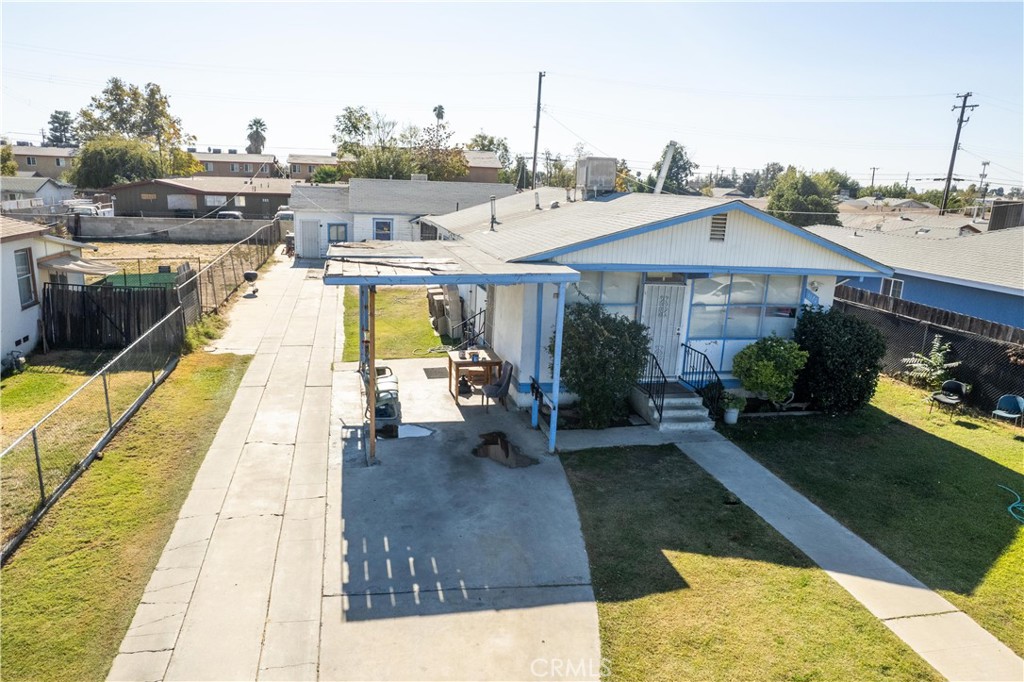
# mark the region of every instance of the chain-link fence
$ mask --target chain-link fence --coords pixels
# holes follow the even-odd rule
[[[185,329],[182,311],[179,307],[170,313],[119,354],[0,454],[0,534],[3,544],[1,562],[6,559],[47,510],[74,481],[173,368],[184,340]]]
[[[907,365],[901,361],[915,353],[928,353],[936,336],[941,334],[943,342],[949,342],[951,347],[946,362],[962,362],[959,366],[950,370],[951,377],[972,386],[965,403],[982,411],[992,411],[999,397],[1005,393],[1024,395],[1024,348],[1019,344],[991,339],[974,333],[942,326],[931,322],[910,318],[891,312],[836,298],[834,307],[870,323],[881,331],[886,340],[887,348],[883,363],[883,372],[897,377],[907,371]]]

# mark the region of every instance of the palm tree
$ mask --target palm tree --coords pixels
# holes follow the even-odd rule
[[[445,111],[443,105],[439,104],[433,108],[433,112],[439,124],[443,120]]]
[[[265,122],[260,118],[254,118],[249,122],[247,139],[250,141],[245,151],[250,154],[261,154],[266,142],[265,133],[267,129]]]

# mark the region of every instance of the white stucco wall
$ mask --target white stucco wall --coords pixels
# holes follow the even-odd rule
[[[354,219],[354,241],[374,240],[374,219],[391,220],[393,225],[392,240],[397,241],[420,241],[420,225],[414,225],[409,222],[419,216],[415,215],[391,214],[355,214]]]
[[[0,271],[3,280],[0,286],[0,320],[2,349],[0,353],[5,356],[14,349],[27,355],[37,345],[39,338],[39,322],[42,311],[38,303],[22,310],[17,279],[15,252],[25,248],[32,248],[32,261],[35,274],[36,295],[37,300],[41,299],[42,279],[35,260],[46,253],[44,243],[38,239],[23,239],[3,243],[0,264]]]
[[[324,212],[302,211],[296,210],[291,228],[294,232],[295,240],[296,255],[301,258],[319,258],[327,256],[324,247],[328,236],[327,232],[329,224],[342,223],[347,223],[349,227],[348,231],[351,239],[354,221],[352,213],[343,214]],[[302,221],[317,221],[317,241],[318,247],[316,253],[307,253],[303,246],[305,228]]]

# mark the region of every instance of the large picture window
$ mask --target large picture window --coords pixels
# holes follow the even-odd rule
[[[23,309],[35,305],[38,301],[36,290],[36,286],[35,277],[32,265],[32,253],[31,248],[14,251],[16,270],[16,274],[21,305]]]
[[[584,301],[599,302],[612,313],[623,315],[631,319],[636,319],[640,284],[640,274],[636,272],[611,272],[583,271],[579,282],[569,286],[567,294],[567,304]]]
[[[694,280],[692,305],[689,322],[689,338],[694,339],[755,339],[773,334],[788,338],[794,329],[802,291],[802,280],[801,276],[733,275],[724,274]]]

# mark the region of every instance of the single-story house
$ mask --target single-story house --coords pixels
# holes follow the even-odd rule
[[[276,156],[269,154],[256,154],[240,153],[231,148],[226,154],[218,150],[212,150],[208,152],[197,152],[194,147],[186,150],[193,155],[203,165],[203,171],[196,174],[197,176],[274,178],[278,176],[277,169]]]
[[[737,352],[757,339],[769,335],[791,336],[802,304],[831,305],[837,279],[889,276],[892,270],[857,252],[776,218],[737,200],[650,194],[610,193],[590,201],[566,201],[562,189],[547,188],[496,200],[493,215],[487,204],[444,215],[420,218],[423,224],[436,228],[443,238],[454,239],[510,264],[545,264],[568,267],[581,273],[579,283],[569,286],[566,303],[582,300],[599,301],[611,311],[639,320],[650,328],[653,353],[670,382],[686,376],[698,355],[706,358],[727,385],[734,385],[732,361]],[[550,386],[553,378],[546,348],[557,305],[543,285],[516,285],[462,288],[468,316],[486,309],[486,340],[502,356],[518,368],[513,390],[521,406],[530,402],[530,375],[538,370],[542,386]]]
[[[36,206],[61,206],[62,202],[73,199],[76,187],[47,177],[27,177],[7,176],[0,178],[0,199],[2,199],[2,207],[5,212],[14,212]]]
[[[507,197],[515,193],[514,186],[502,184],[353,178],[347,184],[327,185],[294,184],[289,207],[294,211],[294,222],[296,254],[304,258],[324,258],[331,243],[373,240],[393,240],[416,241],[436,238],[434,227],[418,222],[422,216],[448,213],[470,206],[487,203],[491,197]]]
[[[467,182],[494,183],[499,183],[499,172],[502,166],[495,152],[480,150],[463,150],[469,167],[468,175],[463,180]]]
[[[43,176],[55,179],[59,179],[70,169],[73,157],[77,154],[77,148],[65,147],[52,147],[25,145],[19,143],[11,147],[14,159],[18,166],[18,171],[29,171],[38,173]]]
[[[937,209],[935,205],[909,198],[877,197],[863,197],[855,199],[848,199],[839,203],[839,210],[860,210],[899,211]]]
[[[3,282],[0,286],[0,314],[2,318],[2,356],[6,358],[9,352],[16,350],[26,354],[33,350],[40,338],[42,286],[46,282],[77,284],[85,284],[85,275],[109,275],[117,272],[118,268],[82,258],[83,249],[98,250],[95,246],[58,237],[49,233],[50,228],[46,225],[0,216],[0,249],[3,258],[0,266]]]
[[[112,187],[106,190],[115,196],[115,212],[120,216],[171,217],[212,217],[221,210],[240,211],[245,219],[271,219],[280,207],[288,205],[293,180],[276,178],[221,177],[209,176],[205,177],[156,179],[129,183]]]
[[[934,238],[931,233],[897,233],[832,226],[811,226],[808,231],[835,244],[882,263],[892,269],[893,275],[883,277],[851,278],[847,285],[1003,324],[1024,328],[1024,226],[959,236],[951,234],[945,238]]]
[[[837,217],[843,227],[864,231],[871,230],[900,234],[915,233],[934,237],[941,236],[942,238],[981,233],[988,230],[987,222],[967,216],[955,214],[940,215],[928,213],[896,213],[890,212],[848,213],[840,212]]]

